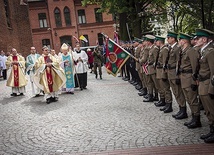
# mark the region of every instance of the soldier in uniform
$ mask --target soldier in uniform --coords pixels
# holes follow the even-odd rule
[[[196,70],[198,61],[198,52],[193,48],[191,46],[190,42],[191,36],[188,35],[183,33],[180,33],[179,36],[179,45],[181,46],[182,50],[181,56],[180,59],[180,72],[181,86],[186,99],[190,107],[190,108],[192,115],[192,120],[183,124],[189,128],[194,128],[201,127],[200,116],[200,111],[199,102],[197,96],[198,96],[197,85],[196,81],[193,80],[192,75]],[[174,118],[179,119],[187,118],[186,108],[181,107],[181,113]]]
[[[164,61],[163,58],[168,56],[169,49],[166,44],[165,46],[164,44],[165,38],[158,36],[156,36],[156,44],[160,49],[155,66],[156,68],[156,77],[159,84],[159,88],[158,88],[160,95],[160,100],[161,101],[153,103],[158,107],[167,105],[165,104],[168,103],[172,103],[172,94],[170,89],[170,85],[168,80],[167,78],[167,74],[165,70],[163,68]]]
[[[139,63],[140,62],[135,62],[135,68],[138,74],[139,78],[139,80],[140,80],[138,84],[135,88],[138,90],[140,90],[143,86],[142,80],[141,67]],[[140,57],[141,50],[142,44],[140,44],[140,40],[135,40],[134,45],[133,43],[135,53],[134,53],[136,58],[139,59]],[[131,82],[129,83],[135,83],[133,82],[135,81]]]
[[[154,66],[154,64],[156,60],[158,55],[159,49],[156,45],[155,47],[154,41],[155,37],[152,35],[146,35],[145,38],[146,36],[146,41],[149,48],[149,54],[147,62],[148,64],[148,98],[142,101],[147,102],[153,102],[154,100],[158,101],[158,86],[159,88],[156,78],[156,72]],[[153,90],[155,90],[155,96],[153,99]]]
[[[207,134],[201,136],[200,138],[204,140],[205,143],[214,143],[214,95],[214,87],[211,82],[211,78],[213,77],[214,73],[214,60],[213,62],[214,54],[214,49],[212,44],[212,40],[209,40],[209,38],[212,34],[211,35],[211,31],[204,29],[196,29],[196,35],[198,38],[196,46],[197,46],[201,47],[200,51],[201,57],[199,61],[200,66],[198,78],[199,84],[199,95],[205,110],[207,118],[208,118],[210,125],[210,132]]]
[[[101,69],[103,61],[103,57],[101,47],[98,46],[98,48],[97,46],[92,54],[94,59],[94,69],[95,77],[97,80],[98,73],[97,72],[97,68],[98,68],[100,79],[102,79],[102,67]]]
[[[179,59],[179,55],[181,51],[180,47],[178,46],[177,39],[177,33],[171,32],[169,31],[167,35],[167,42],[169,43],[170,47],[170,49],[167,57],[164,57],[165,65],[164,63],[164,68],[166,68],[167,72],[168,79],[174,95],[177,102],[179,106],[179,110],[180,109],[178,113],[171,116],[175,117],[181,113],[181,109],[184,108],[186,108],[186,101],[180,85],[180,80],[177,74],[176,73],[177,63]],[[164,113],[168,113],[173,111],[172,107],[172,103],[167,103],[166,106],[160,109],[162,111],[164,111]]]
[[[141,69],[142,73],[143,79],[144,80],[145,88],[138,93],[139,96],[145,96],[147,95],[148,85],[148,73],[147,66],[148,66],[147,62],[149,55],[149,47],[147,46],[146,37],[144,36],[142,45],[141,52],[139,60],[139,62],[141,66],[142,70]]]

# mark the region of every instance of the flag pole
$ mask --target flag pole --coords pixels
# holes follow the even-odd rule
[[[106,35],[104,33],[100,33],[106,38],[107,38],[112,42],[119,47],[126,53],[131,57],[137,61],[140,61],[138,59],[131,54],[118,44],[111,39]]]
[[[127,31],[129,38],[129,39],[132,44],[132,41],[130,35],[128,24],[127,22],[126,25]]]

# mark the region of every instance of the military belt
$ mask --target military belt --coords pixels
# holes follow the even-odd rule
[[[163,66],[159,65],[155,68],[159,69],[163,69]]]
[[[182,73],[192,73],[192,69],[188,69],[186,70],[181,68],[179,71]]]
[[[175,69],[176,69],[176,66],[172,66],[169,64],[168,63],[167,68],[168,70]]]
[[[203,77],[204,76],[198,75],[198,80],[201,82],[205,81],[209,79],[210,79],[210,75],[207,75]]]
[[[148,63],[149,67],[150,66],[154,64],[151,62]]]

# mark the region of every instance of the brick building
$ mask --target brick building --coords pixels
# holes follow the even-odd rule
[[[99,44],[103,44],[101,32],[103,32],[113,38],[113,33],[114,29],[113,25],[114,23],[112,15],[104,13],[98,13],[99,6],[95,5],[89,5],[85,7],[81,7],[81,0],[28,0],[29,12],[30,25],[32,30],[33,44],[40,53],[42,46],[46,45],[54,49],[55,49],[57,53],[60,49],[62,43],[69,43],[73,48],[77,42],[73,37],[79,38],[82,34],[89,41],[87,42],[81,41],[82,46],[92,46],[96,45],[99,40]]]
[[[25,56],[29,51],[29,47],[33,45],[32,39],[32,35],[30,25],[28,13],[28,6],[26,5],[20,5],[20,0],[3,0],[0,3],[0,50],[4,50],[5,52],[9,52],[12,48],[16,48],[18,52]]]

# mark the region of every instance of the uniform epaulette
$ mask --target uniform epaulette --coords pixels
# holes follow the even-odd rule
[[[170,49],[166,46],[164,47],[162,48],[168,50]]]
[[[156,49],[160,49],[156,46],[155,47]]]

